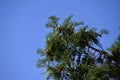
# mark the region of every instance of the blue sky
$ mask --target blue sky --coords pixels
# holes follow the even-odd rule
[[[110,46],[114,41],[116,38],[119,32],[118,28],[120,25],[120,0],[0,0],[0,80],[44,80],[46,74],[42,75],[39,73],[44,72],[44,69],[40,69],[36,67],[36,62],[39,58],[39,56],[36,52],[37,49],[40,48],[44,49],[45,45],[45,36],[50,30],[45,27],[45,23],[47,22],[49,16],[54,15],[58,16],[60,18],[60,22],[64,20],[64,18],[72,14],[74,15],[73,20],[80,21],[85,21],[83,22],[91,27],[95,27],[99,29],[107,29],[110,31],[110,35],[106,35],[101,39],[101,43],[102,43],[104,48],[110,47]]]

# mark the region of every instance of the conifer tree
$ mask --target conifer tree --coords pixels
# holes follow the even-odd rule
[[[46,78],[46,80],[52,79],[57,80],[108,80],[113,78],[118,79],[120,79],[120,75],[119,77],[120,72],[117,73],[115,73],[115,71],[119,70],[120,71],[120,55],[118,56],[117,57],[118,54],[116,53],[120,53],[120,36],[118,40],[115,44],[114,43],[110,49],[111,53],[109,53],[103,49],[101,44],[99,41],[103,34],[107,34],[109,33],[107,30],[103,29],[99,31],[98,32],[96,28],[90,28],[82,22],[78,22],[74,21],[71,20],[73,16],[71,15],[67,17],[62,24],[59,24],[58,22],[59,20],[60,19],[55,16],[51,16],[50,15],[49,20],[46,24],[46,27],[51,28],[52,30],[46,37],[46,43],[45,50],[38,49],[38,53],[39,53],[41,57],[40,58],[37,62],[37,66],[39,67],[43,67],[47,69],[46,72],[48,75]],[[112,70],[110,70],[111,66],[112,68],[114,72],[112,72]]]

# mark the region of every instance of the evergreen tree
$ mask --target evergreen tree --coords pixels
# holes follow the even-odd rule
[[[51,78],[55,80],[103,80],[116,79],[120,79],[119,72],[116,70],[119,70],[120,72],[120,54],[118,57],[118,53],[120,53],[120,36],[115,44],[114,43],[110,49],[110,51],[111,53],[106,52],[102,47],[102,46],[99,41],[103,34],[108,34],[108,31],[104,29],[99,31],[98,32],[96,28],[93,28],[89,29],[88,26],[81,22],[72,21],[71,19],[73,16],[71,15],[67,17],[62,24],[58,24],[58,20],[60,19],[55,16],[51,16],[50,15],[49,20],[46,24],[46,27],[51,28],[52,30],[46,37],[46,43],[45,50],[38,49],[38,53],[39,53],[41,57],[40,58],[37,62],[37,66],[39,67],[43,67],[47,69],[46,71],[48,74],[48,75],[45,80],[49,80]],[[117,71],[118,73],[115,72]],[[112,67],[112,71],[111,69]]]

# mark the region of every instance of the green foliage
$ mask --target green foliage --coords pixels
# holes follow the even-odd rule
[[[107,64],[103,64],[97,67],[95,66],[92,66],[91,69],[90,67],[88,71],[87,78],[89,80],[108,80],[109,78],[107,74],[109,72],[109,68]]]
[[[37,66],[39,67],[43,67],[47,68],[46,73],[47,71],[48,75],[46,78],[48,80],[51,78],[57,80],[104,80],[115,79],[119,79],[120,76],[116,75],[118,74],[120,74],[120,72],[117,71],[118,70],[120,71],[120,56],[117,55],[120,53],[120,36],[118,39],[115,44],[114,43],[110,49],[111,53],[111,54],[103,50],[102,46],[99,41],[99,40],[103,34],[107,34],[109,33],[108,31],[104,29],[100,31],[96,31],[98,30],[95,28],[88,29],[88,26],[84,25],[83,22],[70,21],[72,20],[73,15],[71,15],[67,17],[62,24],[58,25],[58,20],[60,19],[55,16],[53,16],[49,17],[49,21],[46,24],[47,27],[53,29],[53,31],[46,36],[46,43],[45,50],[38,49],[38,51],[37,51],[40,55],[41,56],[39,60],[37,62]],[[115,71],[119,72],[116,74]],[[114,72],[111,71],[113,70]]]
[[[111,77],[117,79],[115,80],[119,80],[120,78],[120,35],[119,35],[116,41],[109,49],[111,53],[112,56],[108,57],[109,63],[110,63],[109,66],[111,68],[110,71],[110,75]]]
[[[58,25],[58,20],[60,19],[55,16],[51,16],[50,15],[49,20],[46,24],[46,27],[52,28],[56,28]]]

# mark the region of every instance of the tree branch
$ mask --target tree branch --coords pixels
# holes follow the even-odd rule
[[[87,46],[90,48],[100,53],[101,54],[102,54],[107,57],[110,56],[106,51],[97,49],[91,46]]]

